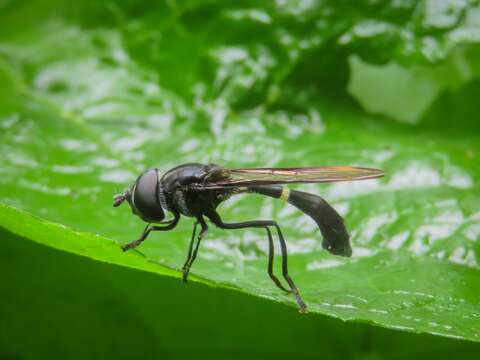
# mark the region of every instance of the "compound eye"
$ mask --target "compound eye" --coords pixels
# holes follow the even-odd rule
[[[164,219],[164,212],[157,198],[158,178],[157,170],[153,169],[147,171],[140,176],[137,180],[132,198],[133,204],[143,219],[147,221],[160,221]]]

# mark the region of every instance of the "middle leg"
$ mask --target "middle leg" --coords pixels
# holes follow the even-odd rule
[[[205,234],[208,230],[208,226],[202,216],[199,216],[195,225],[194,232],[192,236],[192,240],[190,244],[189,252],[189,256],[183,268],[183,272],[182,281],[187,282],[190,269],[193,263],[196,258],[201,241]],[[197,240],[195,248],[192,253],[193,240],[195,235],[195,232],[197,224],[201,224],[201,229],[199,234]]]
[[[198,220],[194,225],[193,231],[189,245],[189,248],[186,260],[182,268],[182,271],[185,271],[190,260],[192,256],[193,246],[195,240],[196,232],[198,224]]]

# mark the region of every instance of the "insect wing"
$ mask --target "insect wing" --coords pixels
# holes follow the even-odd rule
[[[293,168],[274,168],[230,169],[230,177],[206,184],[205,183],[204,188],[222,188],[236,186],[269,185],[274,184],[309,183],[334,182],[341,181],[352,181],[378,178],[384,176],[383,171],[371,168],[343,166],[335,167],[315,167]]]

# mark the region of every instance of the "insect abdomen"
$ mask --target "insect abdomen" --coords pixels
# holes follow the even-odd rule
[[[314,220],[317,224],[323,236],[322,247],[334,255],[351,257],[352,251],[350,244],[350,237],[347,231],[342,217],[338,214],[334,208],[327,203],[324,199],[317,195],[295,190],[290,190],[281,186],[261,186],[249,187],[249,191],[275,198],[280,198],[299,209]]]

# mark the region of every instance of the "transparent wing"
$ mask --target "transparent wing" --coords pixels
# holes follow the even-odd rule
[[[337,166],[333,167],[314,167],[292,168],[273,168],[231,169],[226,177],[213,181],[209,181],[200,187],[207,189],[226,188],[242,186],[301,183],[315,183],[345,181],[351,181],[378,178],[384,176],[384,172],[381,170],[370,168],[342,166]]]

